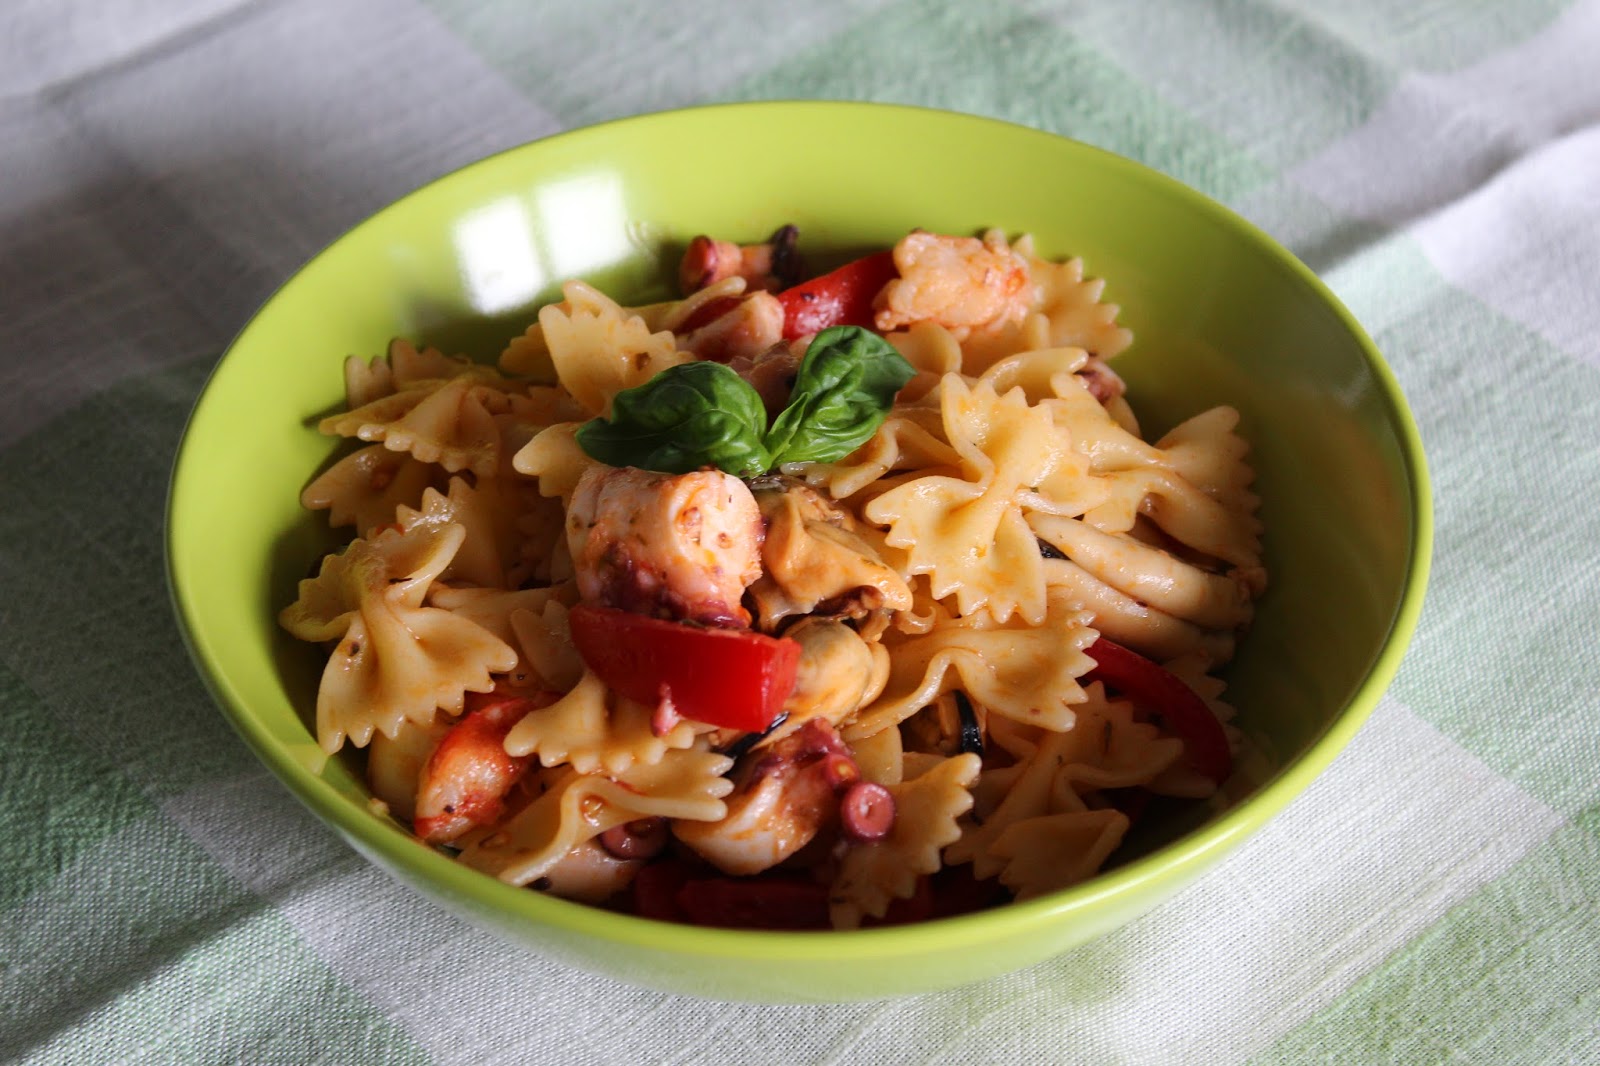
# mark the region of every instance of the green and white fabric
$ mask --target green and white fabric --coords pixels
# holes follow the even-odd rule
[[[790,1063],[1555,1063],[1600,1061],[1600,210],[1600,1],[1170,0],[960,2],[835,0],[783,5],[714,0],[347,0],[13,0],[0,8],[0,998],[0,1060],[47,1063]],[[711,101],[798,97],[894,101],[971,111],[1074,136],[1150,164],[1224,201],[1288,244],[1345,298],[1393,364],[1420,420],[1436,487],[1438,541],[1429,600],[1410,657],[1372,721],[1313,788],[1217,870],[1150,915],[1089,946],[1008,978],[916,999],[830,1007],[755,1007],[680,999],[577,973],[497,941],[384,878],[323,828],[260,768],[209,701],[183,651],[163,586],[162,527],[167,473],[190,405],[226,342],[279,281],[350,224],[428,179],[500,148],[600,119]]]

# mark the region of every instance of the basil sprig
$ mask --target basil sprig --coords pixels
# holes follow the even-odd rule
[[[916,372],[893,347],[876,334],[856,326],[839,326],[817,333],[801,361],[789,403],[768,428],[765,409],[756,389],[723,364],[698,361],[667,368],[642,385],[616,394],[610,419],[595,418],[578,429],[577,440],[586,453],[605,464],[684,474],[710,464],[739,477],[754,477],[787,462],[829,462],[846,456],[876,433],[899,390]]]
[[[577,442],[590,457],[613,466],[629,466],[672,473],[686,473],[710,464],[741,477],[757,477],[772,467],[771,456],[761,440],[766,427],[766,411],[757,391],[731,369],[715,362],[696,361],[667,368],[642,385],[615,394],[611,419],[595,418],[578,429]]]

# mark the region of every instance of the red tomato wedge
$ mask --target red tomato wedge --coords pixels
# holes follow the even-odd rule
[[[716,629],[657,619],[612,608],[582,604],[568,612],[574,645],[587,666],[612,690],[635,701],[652,705],[667,697],[680,715],[717,726],[753,732],[765,730],[780,712],[794,686],[801,653],[799,642],[786,638],[774,638],[744,630]]]
[[[1220,784],[1231,773],[1231,752],[1221,724],[1199,696],[1180,679],[1156,663],[1120,645],[1101,637],[1084,652],[1098,664],[1090,675],[1161,717],[1183,742],[1187,758],[1196,771]]]
[[[891,252],[885,251],[850,262],[829,273],[782,291],[777,297],[785,312],[783,338],[790,339],[805,336],[834,326],[853,325],[869,329],[873,327],[873,302],[880,289],[898,275]]]

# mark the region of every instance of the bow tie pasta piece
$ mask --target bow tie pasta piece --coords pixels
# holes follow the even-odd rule
[[[323,419],[318,428],[324,433],[382,442],[389,450],[410,452],[416,459],[440,465],[452,473],[467,469],[480,478],[494,477],[500,462],[500,431],[493,416],[508,411],[511,403],[504,392],[484,385],[472,376],[460,376],[442,383],[427,383],[381,398],[351,412]]]
[[[568,768],[558,771],[542,795],[492,831],[476,835],[460,854],[461,861],[512,885],[525,885],[537,879],[578,846],[613,827],[642,818],[659,817],[710,822],[720,821],[727,812],[722,799],[734,785],[725,775],[733,763],[728,757],[698,748],[668,752],[657,764],[637,764],[614,778],[598,774],[581,774]]]
[[[648,335],[664,331],[676,333],[703,307],[719,300],[743,295],[747,286],[744,277],[733,276],[696,291],[683,299],[639,306],[614,305],[618,314],[622,319],[636,318],[643,324]],[[528,376],[545,382],[557,379],[550,344],[541,320],[537,319],[522,334],[512,339],[499,356],[499,366],[505,373]],[[559,313],[570,318],[577,307],[585,305],[596,307],[608,298],[582,283],[574,283],[580,286],[576,303],[563,287],[564,299],[552,305]]]
[[[963,347],[950,331],[933,322],[923,321],[914,324],[906,331],[887,334],[885,338],[916,371],[916,375],[897,393],[897,402],[903,404],[915,402],[936,388],[945,374],[963,370]]]
[[[322,676],[317,703],[318,743],[329,753],[337,752],[347,736],[355,746],[365,746],[376,729],[393,736],[403,721],[430,722],[438,708],[459,711],[466,691],[489,692],[493,687],[492,673],[506,673],[517,664],[516,650],[472,622],[441,609],[421,606],[430,584],[444,570],[464,539],[465,529],[454,524],[440,527],[421,526],[405,533],[387,529],[374,538],[355,540],[344,553],[325,558],[318,577],[300,582],[300,596],[280,614],[280,623],[301,640],[337,642]]]
[[[948,375],[941,385],[944,431],[963,462],[960,478],[937,474],[905,480],[861,507],[868,520],[889,529],[884,542],[907,552],[906,575],[927,575],[936,600],[952,595],[962,616],[984,609],[1001,622],[1015,613],[1038,625],[1045,615],[1045,578],[1037,543],[1021,509],[1047,500],[1060,511],[1079,511],[1098,502],[1100,488],[1086,474],[1084,461],[1045,408],[1032,406],[1020,388],[999,396],[986,380],[969,386],[961,375]]]
[[[576,591],[571,585],[513,590],[471,587],[454,588],[436,584],[429,591],[426,602],[431,606],[450,611],[478,625],[515,649],[521,648],[514,618],[519,614],[540,615],[552,604],[563,610],[562,601],[576,601]],[[564,691],[567,686],[556,685],[524,652],[515,666],[507,672],[513,685],[541,684],[552,690]]]
[[[961,839],[946,849],[945,858],[950,864],[973,863],[974,875],[983,879],[1002,873],[1002,881],[1015,888],[1003,875],[1010,857],[994,847],[1014,827],[1053,816],[1088,811],[1081,792],[1146,785],[1168,769],[1182,756],[1182,741],[1164,735],[1152,724],[1135,721],[1131,702],[1108,700],[1099,682],[1086,687],[1084,701],[1075,707],[1076,721],[1064,733],[1039,729],[1031,739],[1017,729],[996,730],[996,740],[1020,756],[1017,765],[984,773],[975,789],[974,817],[964,822]],[[1088,869],[1092,873],[1105,859],[1102,853]]]
[[[1083,260],[1074,258],[1058,264],[1032,257],[1031,246],[1025,253],[1036,289],[1036,309],[1047,320],[1049,343],[1054,346],[1067,346],[1080,348],[1101,359],[1109,359],[1126,349],[1132,343],[1133,333],[1115,323],[1121,308],[1117,304],[1102,302],[1105,283],[1103,279],[1085,277]]]
[[[914,767],[910,756],[906,756],[905,780],[885,786],[894,799],[896,818],[889,835],[879,842],[851,846],[845,853],[830,891],[830,915],[835,929],[857,928],[864,916],[882,918],[893,898],[908,898],[915,894],[918,876],[936,873],[940,867],[940,851],[961,835],[957,820],[973,806],[969,789],[979,775],[981,760],[974,754],[963,754],[932,761],[932,766]]]
[[[943,417],[938,407],[896,407],[870,439],[850,455],[836,462],[804,464],[800,475],[814,487],[825,488],[834,499],[842,500],[853,497],[892,470],[904,468],[925,472],[959,473],[960,457],[944,438]]]
[[[551,426],[571,422],[581,422],[587,418],[587,412],[560,386],[529,386],[525,393],[508,394],[509,409],[493,416],[501,432],[501,466],[496,478],[510,478],[515,475],[514,458],[538,434]]]
[[[463,544],[439,579],[481,587],[507,587],[507,571],[519,558],[517,518],[538,499],[530,488],[499,479],[484,479],[474,487],[458,476],[450,480],[448,496],[430,488],[424,491],[420,508],[399,507],[395,519],[404,530],[421,527],[438,528],[452,523],[462,526],[464,530]]]
[[[1225,405],[1212,408],[1190,418],[1167,433],[1156,445],[1164,457],[1166,466],[1189,482],[1235,511],[1253,513],[1259,505],[1259,499],[1250,489],[1255,473],[1246,461],[1250,445],[1235,432],[1241,417],[1236,409]]]
[[[509,621],[521,654],[536,674],[554,689],[564,692],[572,690],[583,676],[585,668],[572,640],[568,618],[568,599],[575,603],[577,599],[575,585],[569,584],[570,596],[548,600],[540,610],[520,610],[512,612]]]
[[[1180,760],[1148,783],[1149,790],[1159,795],[1193,799],[1209,798],[1220,792],[1229,800],[1237,799],[1259,785],[1279,764],[1264,748],[1261,739],[1246,745],[1244,735],[1231,724],[1236,710],[1221,698],[1227,686],[1221,679],[1207,672],[1210,665],[1202,655],[1187,654],[1162,662],[1163,667],[1190,687],[1222,724],[1231,749],[1236,758],[1234,774],[1219,789],[1216,783]]]
[[[1213,665],[1227,663],[1233,656],[1237,640],[1234,631],[1207,629],[1152,608],[1095,577],[1070,560],[1049,559],[1044,562],[1046,583],[1049,594],[1073,603],[1092,615],[1094,628],[1104,636],[1158,661],[1188,654],[1197,654]]]
[[[1260,557],[1260,524],[1253,514],[1235,512],[1175,474],[1158,468],[1111,474],[1102,479],[1108,490],[1105,501],[1084,514],[1083,521],[1107,533],[1120,534],[1131,532],[1139,518],[1144,515],[1167,535],[1188,548],[1236,567],[1242,578],[1265,583]]]
[[[562,584],[575,576],[565,533],[566,512],[559,500],[542,496],[536,492],[516,518],[516,556],[506,573],[507,584],[512,586]]]
[[[1017,352],[992,364],[979,379],[1001,394],[1020,388],[1030,403],[1049,411],[1056,424],[1068,433],[1078,454],[1088,460],[1089,472],[1096,473],[1160,465],[1163,459],[1160,450],[1128,430],[1087,389],[1078,373],[1087,365],[1088,355],[1080,348],[1054,347]]]
[[[1074,720],[1073,706],[1085,699],[1077,678],[1093,669],[1095,662],[1082,652],[1099,636],[1088,624],[1090,616],[1061,599],[1051,600],[1044,624],[1032,627],[1016,621],[996,625],[986,614],[943,623],[924,634],[890,642],[891,672],[883,694],[842,730],[846,741],[861,738],[898,724],[948,691],[960,688],[995,714],[1058,731],[1070,729]]]
[[[387,355],[366,360],[352,355],[345,360],[344,367],[347,407],[356,409],[388,395],[413,388],[422,383],[445,380],[464,374],[474,375],[481,380],[491,380],[499,377],[491,368],[478,365],[463,355],[449,356],[432,347],[419,349],[407,339],[397,337],[391,341]]]
[[[393,522],[398,507],[419,505],[425,489],[438,488],[443,476],[439,468],[416,459],[407,453],[390,451],[380,444],[373,444],[345,456],[308,484],[301,494],[300,503],[309,510],[327,510],[329,525],[335,527],[353,525],[360,534]]]
[[[1041,816],[1014,823],[989,847],[993,857],[1004,864],[999,873],[1000,882],[1013,891],[1015,900],[1019,902],[1075,884],[1097,873],[1120,844],[1130,824],[1127,815],[1110,808]]]
[[[680,720],[659,736],[652,729],[653,709],[611,693],[592,671],[586,671],[575,687],[554,704],[528,714],[512,728],[505,741],[506,752],[514,756],[537,755],[544,767],[569,764],[581,773],[622,773],[634,766],[658,763],[671,749],[687,749],[695,740],[695,725],[689,720]]]
[[[1070,477],[1081,462],[1047,411],[1029,405],[1020,389],[999,397],[986,382],[969,387],[959,375],[951,374],[941,383],[943,420],[947,437],[962,458],[962,477],[931,475],[907,481],[870,501],[863,509],[868,520],[888,528],[887,544],[908,550],[908,574],[927,574],[934,597],[954,596],[962,616],[984,609],[1002,622],[1016,612],[1033,625],[1042,621],[1046,609],[1041,555],[1017,497],[1060,473]]]
[[[1132,537],[1108,534],[1083,521],[1031,513],[1028,524],[1041,539],[1050,543],[1095,579],[1156,610],[1206,629],[1235,630],[1247,625],[1253,616],[1253,592],[1245,582],[1230,576],[1210,573],[1162,549]]]
[[[560,499],[564,508],[569,506],[579,481],[591,466],[600,465],[586,454],[575,438],[580,423],[573,422],[554,425],[538,433],[513,459],[514,469],[520,474],[537,479],[542,496]]]
[[[1183,742],[1149,722],[1136,720],[1133,701],[1108,698],[1101,682],[1092,682],[1085,688],[1087,700],[1076,708],[1078,718],[1073,730],[1083,742],[1071,750],[1070,758],[1056,771],[1050,807],[1052,812],[1075,810],[1085,805],[1080,795],[1086,791],[1144,786],[1174,765],[1183,755]]]
[[[568,282],[563,288],[564,302],[543,307],[538,316],[543,341],[557,382],[591,415],[608,416],[613,396],[621,390],[644,384],[662,370],[694,358],[678,349],[671,331],[653,332],[643,319],[583,282]]]

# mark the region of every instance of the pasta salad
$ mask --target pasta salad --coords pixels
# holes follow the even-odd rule
[[[1218,678],[1266,583],[1252,478],[1234,409],[1216,406],[1147,441],[1111,362],[1133,339],[1080,261],[1046,262],[1025,238],[910,233],[892,247],[808,278],[792,225],[754,245],[697,237],[681,259],[681,299],[627,307],[582,281],[569,281],[492,367],[395,339],[385,356],[345,362],[347,410],[321,421],[322,432],[360,444],[305,486],[301,502],[356,535],[300,585],[280,624],[328,652],[316,699],[316,734],[325,752],[360,747],[375,805],[427,842],[510,884],[654,918],[731,927],[839,929],[944,916],[1047,893],[1093,876],[1153,799],[1206,799],[1229,777],[1240,744]]]

